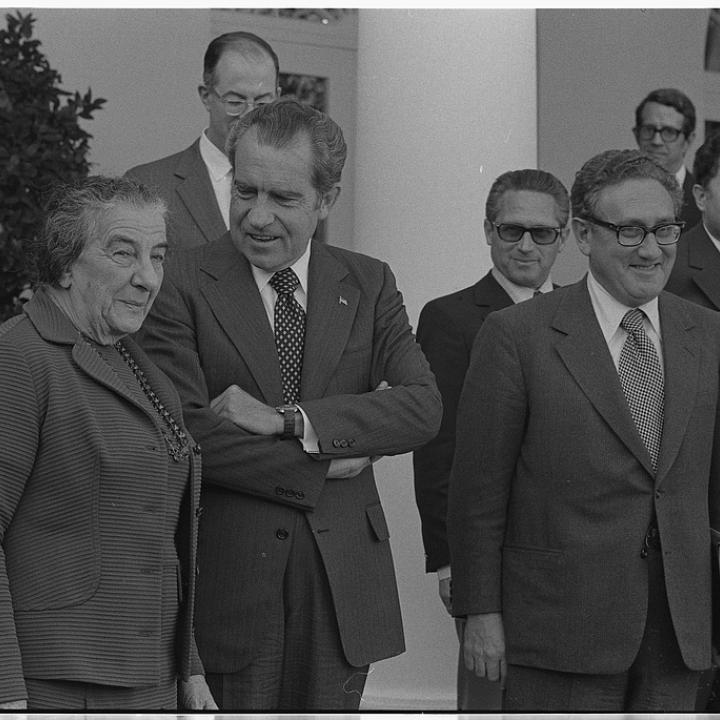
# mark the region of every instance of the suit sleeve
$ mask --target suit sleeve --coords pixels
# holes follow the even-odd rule
[[[370,374],[374,388],[382,379],[389,383],[391,389],[354,394],[341,394],[301,402],[318,436],[320,452],[327,457],[393,455],[408,452],[424,444],[438,432],[442,411],[442,404],[431,370],[412,332],[401,296],[390,268],[382,262],[382,278],[375,302],[372,335],[372,357]]]
[[[209,406],[210,399],[197,347],[196,322],[189,293],[181,293],[171,277],[166,276],[160,292],[137,337],[138,341],[149,356],[172,380],[182,400],[184,418],[195,440],[201,446],[203,461],[203,482],[306,509],[314,508],[323,487],[329,463],[316,461],[305,453],[299,443],[248,433],[231,422],[220,418]],[[294,494],[277,493],[279,479],[292,483]]]
[[[490,313],[476,337],[458,408],[457,421],[456,450],[449,485],[448,514],[448,533],[453,579],[453,613],[458,616],[501,611],[502,551],[511,486],[521,451],[527,412],[526,390],[517,345],[517,333],[512,333],[501,313]]]
[[[41,401],[37,397],[26,359],[19,350],[4,342],[0,346],[0,408],[0,450],[3,459],[0,465],[0,702],[27,698],[19,646],[16,633],[13,606],[9,585],[5,552],[5,535],[23,495],[26,484],[31,474],[39,444],[40,412]]]
[[[426,571],[433,572],[450,564],[446,522],[448,485],[455,447],[456,415],[461,391],[469,360],[469,349],[462,333],[448,312],[436,303],[429,303],[421,312],[418,324],[417,338],[434,374],[442,398],[443,414],[439,432],[436,437],[415,452],[413,457],[415,494],[422,525],[422,534],[426,558]]]

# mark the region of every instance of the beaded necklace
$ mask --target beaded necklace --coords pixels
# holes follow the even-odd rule
[[[162,432],[166,442],[168,453],[176,463],[189,455],[189,442],[185,433],[175,420],[151,387],[143,371],[139,367],[122,342],[118,341],[114,346],[128,365],[139,384],[143,392],[166,425]]]

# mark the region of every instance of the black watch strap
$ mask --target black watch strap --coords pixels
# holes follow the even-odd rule
[[[281,436],[282,439],[291,439],[295,438],[295,416],[299,409],[296,405],[283,405],[275,408],[277,412],[283,416],[284,423],[283,432]]]

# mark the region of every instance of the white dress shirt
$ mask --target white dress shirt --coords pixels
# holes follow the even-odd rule
[[[199,147],[200,155],[207,169],[221,215],[228,230],[229,228],[229,214],[232,180],[232,168],[228,157],[207,138],[206,131],[200,135]]]
[[[550,274],[546,279],[541,286],[537,289],[518,285],[511,281],[494,266],[491,270],[492,275],[495,279],[511,298],[514,304],[527,300],[533,297],[538,289],[543,294],[553,290],[553,286]]]

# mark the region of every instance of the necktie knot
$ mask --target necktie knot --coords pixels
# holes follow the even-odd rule
[[[621,320],[620,326],[628,333],[635,337],[639,334],[644,332],[644,323],[643,323],[645,315],[642,310],[635,308],[628,311]]]
[[[269,281],[270,285],[274,288],[278,295],[285,294],[292,294],[299,285],[300,281],[294,271],[288,267],[273,274]]]

